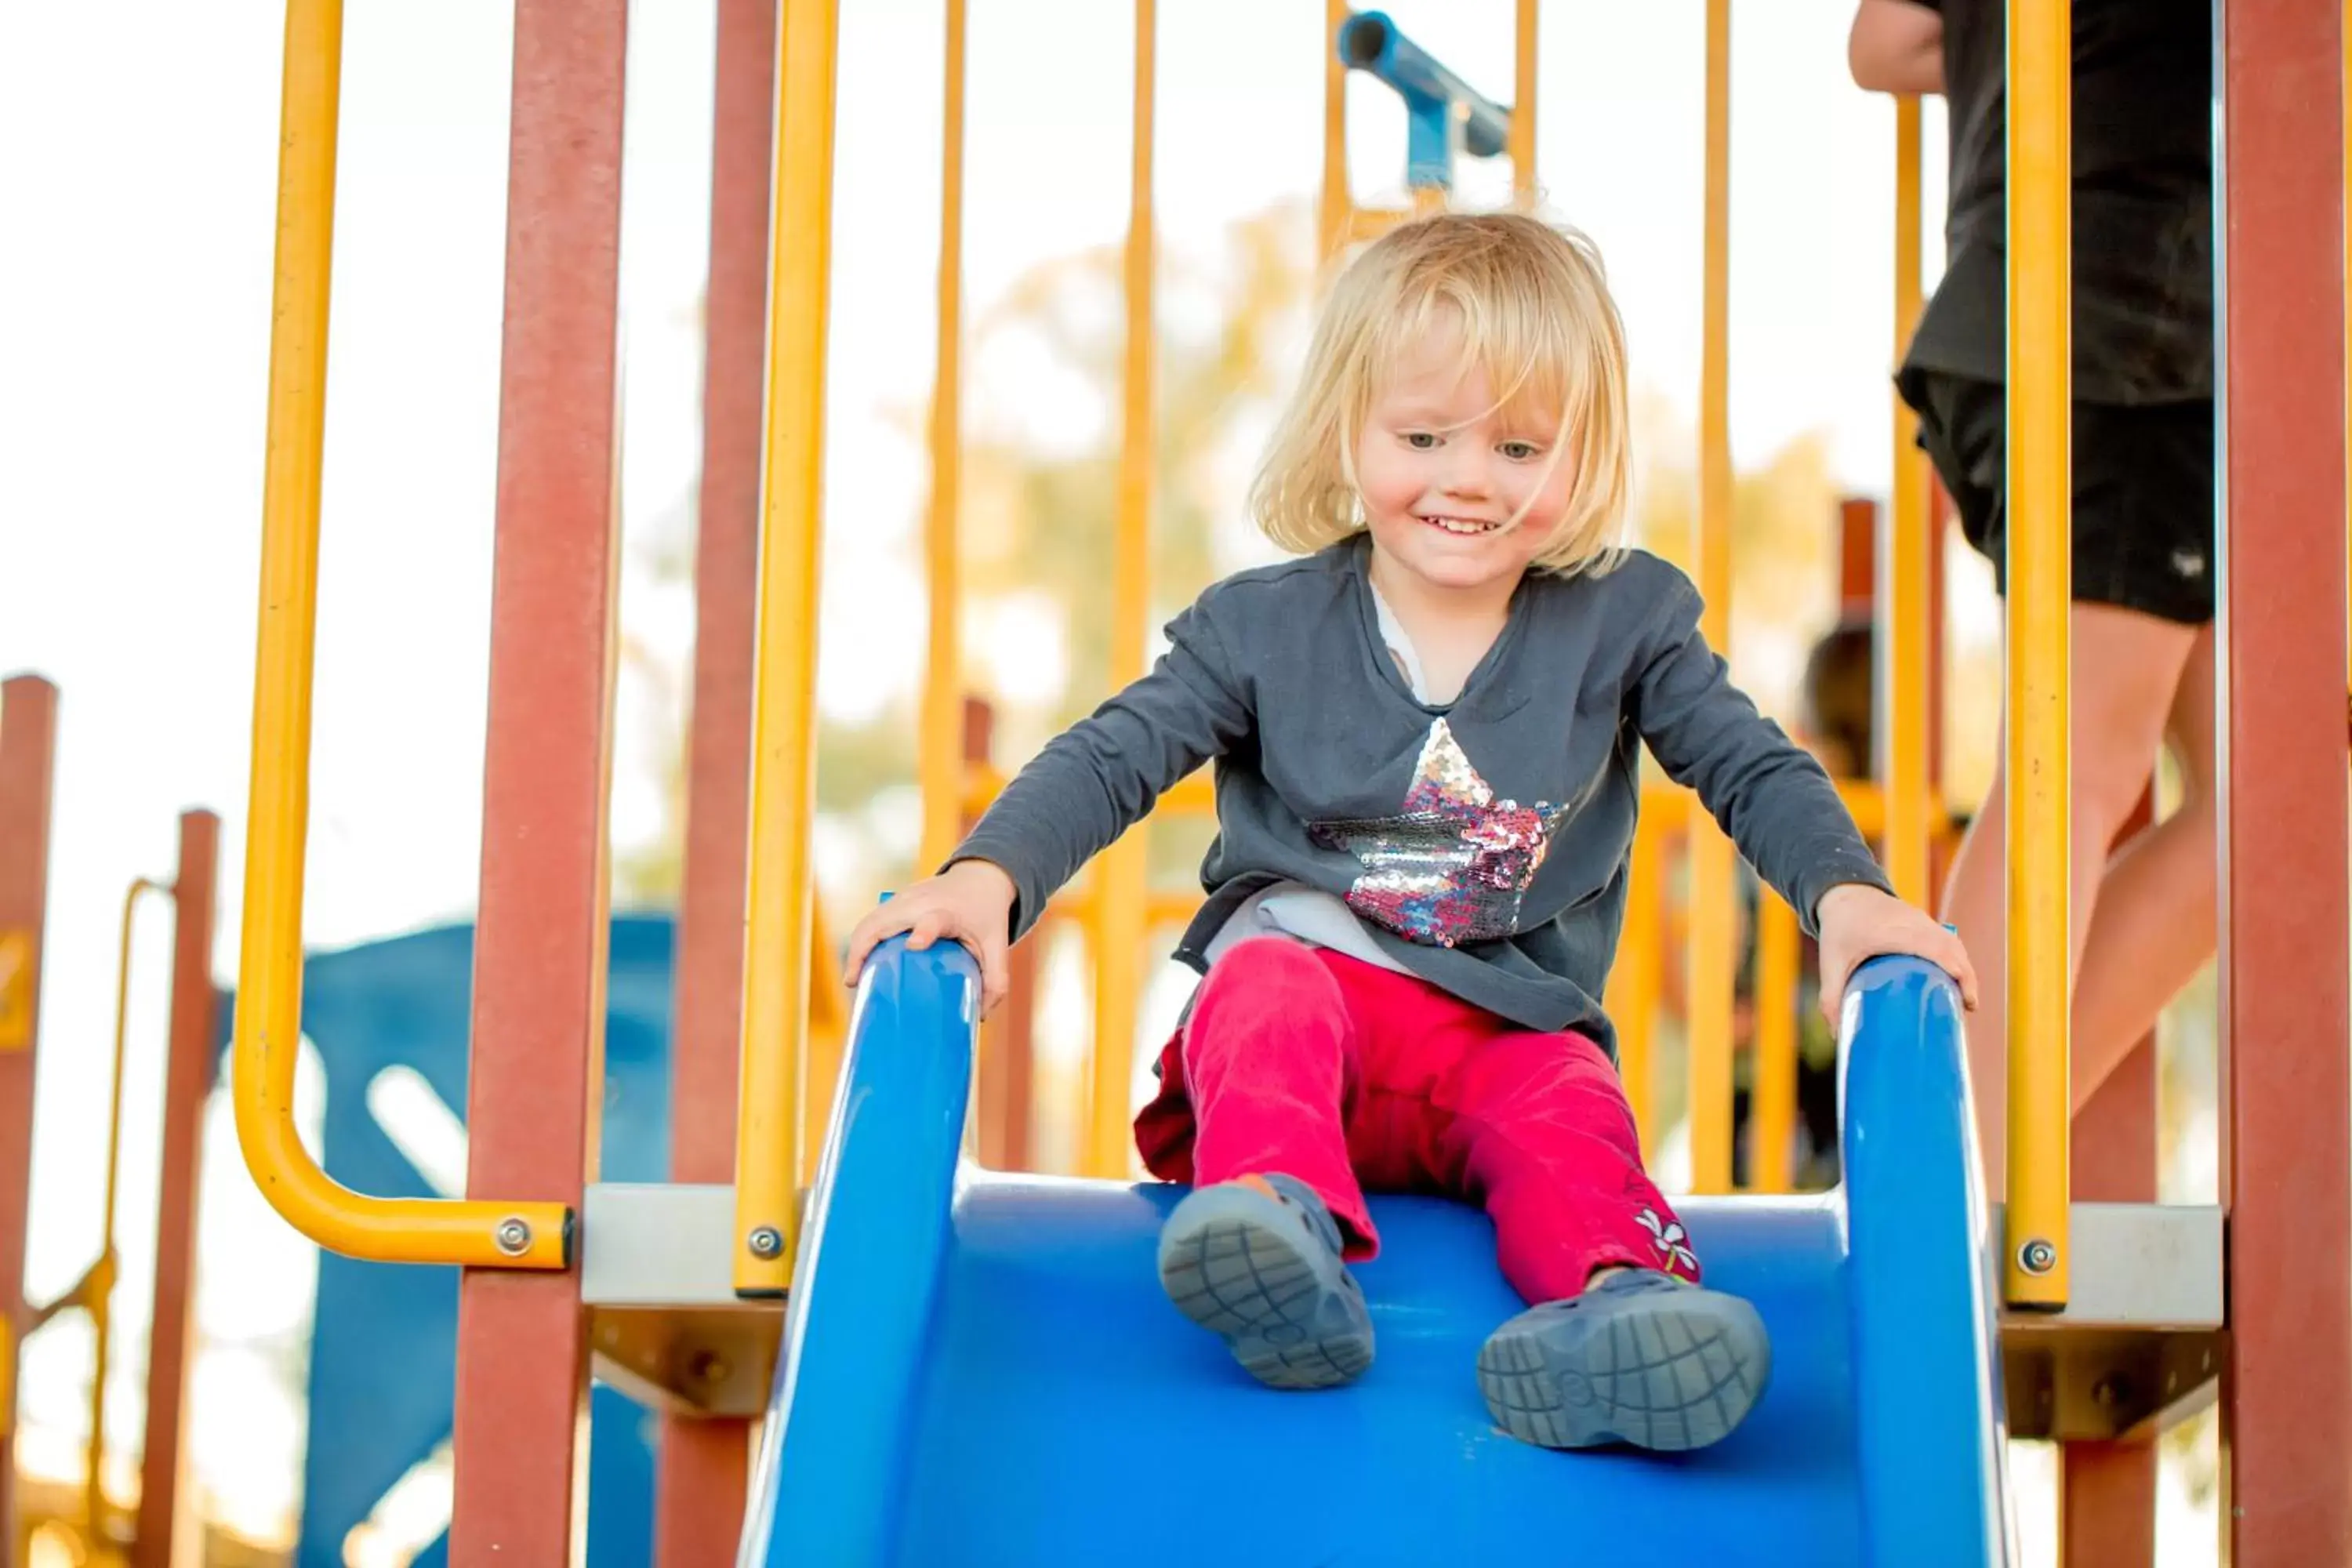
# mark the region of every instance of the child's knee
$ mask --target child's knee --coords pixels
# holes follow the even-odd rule
[[[1347,1027],[1345,1003],[1336,979],[1309,947],[1286,937],[1252,938],[1228,950],[1215,961],[1195,1000],[1183,1032],[1182,1057],[1196,1072],[1203,1062],[1223,1062],[1237,1053],[1269,1068],[1302,1051],[1313,1058],[1340,1058]]]
[[[1273,1006],[1335,1013],[1343,1004],[1338,983],[1314,950],[1297,941],[1284,936],[1264,936],[1241,942],[1219,956],[1209,971],[1196,1009],[1213,1007],[1230,998],[1240,998],[1253,1010]]]

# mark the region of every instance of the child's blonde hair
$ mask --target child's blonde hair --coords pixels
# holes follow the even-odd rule
[[[1485,372],[1501,409],[1531,407],[1558,421],[1548,462],[1570,464],[1570,500],[1564,521],[1531,565],[1560,574],[1604,571],[1613,563],[1629,487],[1627,374],[1622,324],[1596,249],[1586,237],[1522,214],[1436,213],[1403,223],[1366,247],[1337,278],[1317,323],[1300,379],[1269,440],[1251,489],[1250,509],[1260,528],[1277,545],[1298,553],[1311,553],[1364,527],[1355,473],[1355,446],[1381,378],[1412,344],[1446,318],[1459,330],[1465,359]]]

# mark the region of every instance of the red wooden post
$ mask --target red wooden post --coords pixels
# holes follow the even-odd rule
[[[607,766],[617,536],[614,508],[617,266],[626,0],[519,0],[516,7],[499,484],[469,1110],[468,1195],[579,1201],[595,1157],[607,948]],[[572,1527],[582,1499],[587,1349],[577,1274],[479,1270],[463,1276],[459,1306],[451,1560],[456,1568],[497,1568],[574,1562]]]
[[[1866,498],[1845,498],[1839,502],[1839,616],[1874,614],[1875,603],[1875,552],[1878,504]]]
[[[21,675],[0,685],[0,1563],[15,1565],[18,1546],[14,1460],[19,1343],[26,1317],[23,1290],[44,928],[58,706],[58,689],[40,678]]]
[[[2061,1563],[2078,1568],[2150,1568],[2155,1561],[2158,1452],[2152,1441],[2129,1444],[2072,1442],[2061,1447]],[[2073,1121],[2073,1197],[2081,1202],[2152,1203],[2158,1195],[2158,1056],[2154,1034],[2142,1039]],[[2117,841],[2126,842],[2152,820],[2153,798],[2145,796]]]
[[[2352,1040],[2347,1040],[2347,765],[2340,733],[2347,636],[2346,385],[2341,7],[2311,0],[2223,0],[2221,16],[2225,542],[2221,809],[2221,1040],[2229,1105],[2221,1173],[2231,1214],[2230,1336],[2223,1386],[2223,1522],[2230,1561],[2254,1567],[2352,1563],[2352,1164],[2347,1158],[2347,1121],[2352,1117]]]
[[[705,308],[706,353],[696,579],[697,626],[685,863],[678,930],[672,1064],[671,1180],[726,1184],[734,1179],[755,632],[772,121],[776,46],[776,0],[720,0],[718,5],[709,266]],[[749,1422],[664,1416],[656,1454],[656,1568],[692,1568],[731,1561],[744,1512],[751,1434]]]
[[[185,1399],[192,1342],[203,1114],[214,1082],[217,994],[212,973],[219,819],[208,811],[188,811],[180,819],[168,1050],[163,1100],[156,1241],[142,1484],[131,1568],[172,1568],[182,1479]]]

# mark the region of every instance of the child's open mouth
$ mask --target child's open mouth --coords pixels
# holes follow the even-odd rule
[[[1500,527],[1500,523],[1449,516],[1434,515],[1423,515],[1419,520],[1449,533],[1463,536],[1475,536],[1490,532]]]

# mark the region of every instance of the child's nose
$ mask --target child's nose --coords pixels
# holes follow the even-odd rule
[[[1483,497],[1490,491],[1490,481],[1486,460],[1481,452],[1457,450],[1447,470],[1444,482],[1447,493],[1465,497]]]

